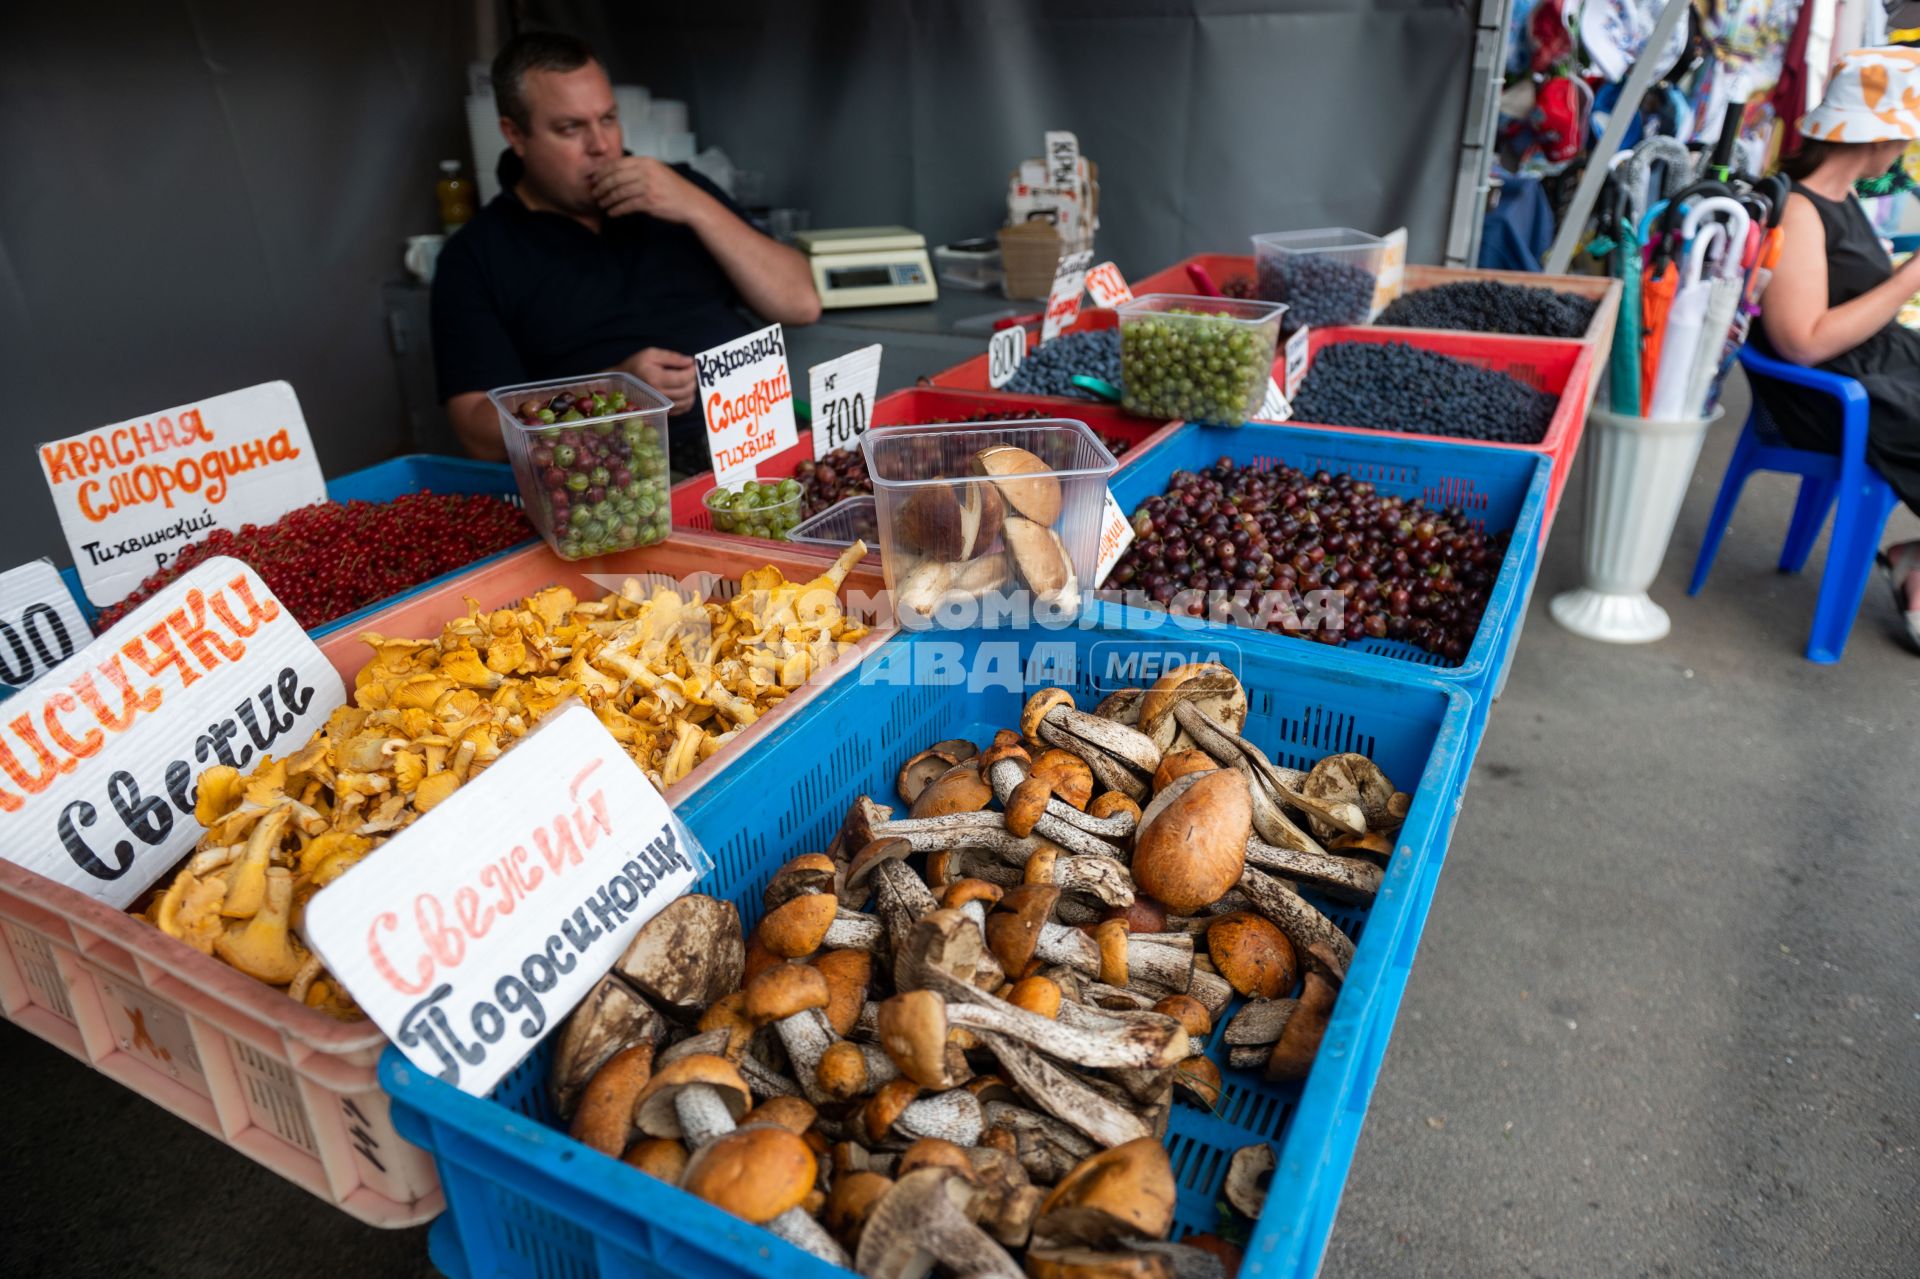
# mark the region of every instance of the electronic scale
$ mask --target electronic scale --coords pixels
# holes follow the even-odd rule
[[[816,288],[824,309],[932,302],[937,296],[937,286],[923,235],[900,225],[797,231],[794,242],[809,259]]]

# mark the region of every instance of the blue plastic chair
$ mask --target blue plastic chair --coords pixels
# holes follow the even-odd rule
[[[1863,386],[1852,378],[1782,362],[1747,347],[1738,355],[1750,381],[1770,379],[1823,392],[1838,400],[1843,430],[1842,449],[1835,455],[1793,448],[1781,439],[1756,387],[1750,413],[1724,475],[1687,594],[1696,596],[1704,585],[1747,477],[1757,470],[1795,474],[1803,479],[1778,564],[1781,573],[1797,573],[1803,568],[1831,509],[1838,508],[1806,653],[1810,662],[1836,664],[1844,652],[1888,517],[1899,500],[1893,489],[1866,460],[1869,401]]]

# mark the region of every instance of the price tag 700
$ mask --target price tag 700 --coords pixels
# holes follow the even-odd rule
[[[867,430],[876,394],[882,346],[874,344],[809,368],[810,397],[812,408],[811,431],[813,457],[817,460],[835,449],[853,446]]]

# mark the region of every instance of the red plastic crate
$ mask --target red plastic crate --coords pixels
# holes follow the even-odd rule
[[[1137,296],[1157,292],[1166,293],[1195,294],[1199,291],[1185,272],[1188,265],[1198,265],[1206,271],[1216,285],[1224,291],[1229,282],[1240,277],[1251,278],[1254,272],[1253,258],[1250,253],[1231,254],[1210,253],[1193,255],[1137,281],[1128,282],[1130,289]]]
[[[961,419],[991,412],[1018,413],[1032,411],[1082,421],[1097,433],[1126,440],[1130,447],[1121,461],[1123,468],[1141,456],[1180,423],[1134,417],[1113,405],[1077,399],[920,387],[892,392],[876,400],[870,419],[873,426],[921,423],[938,419]],[[762,540],[715,532],[703,497],[714,488],[714,476],[709,472],[684,480],[670,491],[673,527],[692,530],[715,539],[752,545],[767,545]],[[790,478],[802,462],[811,459],[811,438],[805,435],[793,446],[762,461],[758,470],[763,481]],[[790,543],[792,554],[834,558],[822,548]],[[876,545],[868,557],[877,566],[879,550]]]
[[[1540,443],[1526,446],[1412,432],[1377,431],[1362,427],[1289,420],[1288,425],[1423,440],[1439,440],[1471,447],[1506,449],[1545,454],[1552,459],[1552,475],[1543,528],[1550,531],[1584,428],[1594,359],[1591,347],[1584,341],[1487,335],[1467,332],[1369,327],[1324,327],[1310,330],[1308,367],[1326,345],[1344,342],[1402,343],[1507,374],[1528,385],[1558,396],[1557,408]],[[1275,377],[1284,380],[1284,356],[1276,361]]]

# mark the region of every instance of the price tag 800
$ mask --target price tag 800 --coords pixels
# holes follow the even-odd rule
[[[989,344],[988,353],[990,387],[1000,389],[1015,375],[1027,352],[1027,335],[1023,326],[1011,325],[994,334]]]

